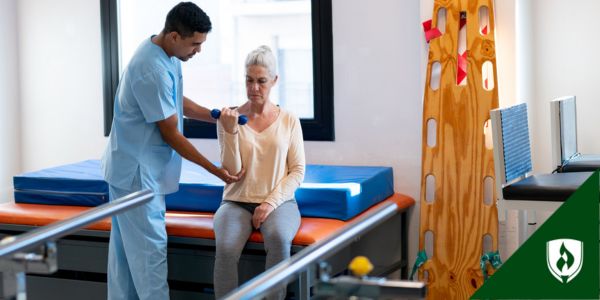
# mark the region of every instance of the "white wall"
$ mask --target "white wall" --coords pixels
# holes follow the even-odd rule
[[[18,13],[21,99],[22,111],[22,147],[23,169],[27,171],[93,158],[99,158],[105,145],[103,134],[103,119],[100,30],[99,0],[58,0],[54,1],[20,0],[18,4]]]
[[[530,13],[519,16],[519,21],[529,25],[531,31],[530,38],[522,41],[527,43],[531,50],[523,56],[532,63],[530,77],[525,79],[528,87],[533,89],[529,94],[534,98],[530,100],[530,121],[532,140],[532,153],[535,172],[548,172],[553,168],[551,163],[549,106],[548,101],[559,96],[577,95],[578,133],[580,153],[600,153],[600,141],[597,137],[600,123],[597,113],[600,109],[597,72],[600,68],[600,44],[596,32],[600,25],[600,19],[596,16],[600,10],[600,1],[590,0],[563,1],[559,0],[519,0],[531,2]]]
[[[18,77],[19,71],[18,60],[19,54],[17,45],[18,41],[17,34],[17,4],[16,0],[0,0],[0,35],[2,38],[2,45],[0,49],[0,139],[2,145],[0,148],[0,201],[6,201],[12,198],[12,176],[21,171],[20,142],[20,120],[19,97],[19,84]]]
[[[516,0],[495,0],[495,8],[496,33],[495,37],[496,41],[496,54],[498,78],[498,82],[499,104],[501,107],[515,104],[517,100],[517,86],[515,78],[517,73],[517,59],[516,52],[517,46],[516,37],[517,35],[515,13],[516,7]]]

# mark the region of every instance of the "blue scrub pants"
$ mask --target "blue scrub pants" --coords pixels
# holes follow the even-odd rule
[[[130,300],[139,299],[143,300],[150,299],[169,299],[169,288],[167,282],[167,236],[165,224],[165,195],[157,195],[148,203],[112,217],[112,226],[110,235],[108,265],[108,300],[126,299]],[[109,186],[110,199],[117,199],[138,190],[131,191]]]

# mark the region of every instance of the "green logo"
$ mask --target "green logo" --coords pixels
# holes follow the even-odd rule
[[[547,266],[553,276],[561,283],[568,283],[578,275],[581,270],[583,263],[583,242],[572,239],[557,239],[547,242]]]
[[[598,170],[567,200],[560,207],[473,295],[471,299],[600,299],[599,267],[599,222],[600,180]]]

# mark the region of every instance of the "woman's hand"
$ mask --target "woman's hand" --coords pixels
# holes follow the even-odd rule
[[[236,134],[238,130],[238,121],[239,113],[235,110],[225,107],[226,108],[222,108],[220,118],[219,116],[219,121],[220,121],[225,131],[230,134]]]
[[[275,208],[269,204],[265,202],[263,202],[255,209],[252,220],[253,227],[256,229],[259,229],[261,225],[274,210]]]

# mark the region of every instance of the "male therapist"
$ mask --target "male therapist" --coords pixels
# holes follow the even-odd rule
[[[178,191],[182,157],[196,163],[227,183],[238,181],[243,174],[229,174],[225,169],[216,167],[201,154],[182,134],[183,116],[204,121],[211,121],[209,110],[196,104],[182,94],[183,81],[180,62],[189,60],[201,50],[201,46],[211,28],[210,18],[199,7],[190,2],[181,2],[168,13],[163,31],[144,40],[136,51],[124,72],[117,90],[111,133],[103,159],[104,178],[109,184],[110,199],[114,200],[142,189],[150,189],[156,194],[150,203],[113,217],[109,248],[108,275],[108,299],[169,299],[169,290],[167,282],[167,237],[165,225],[165,195]]]

